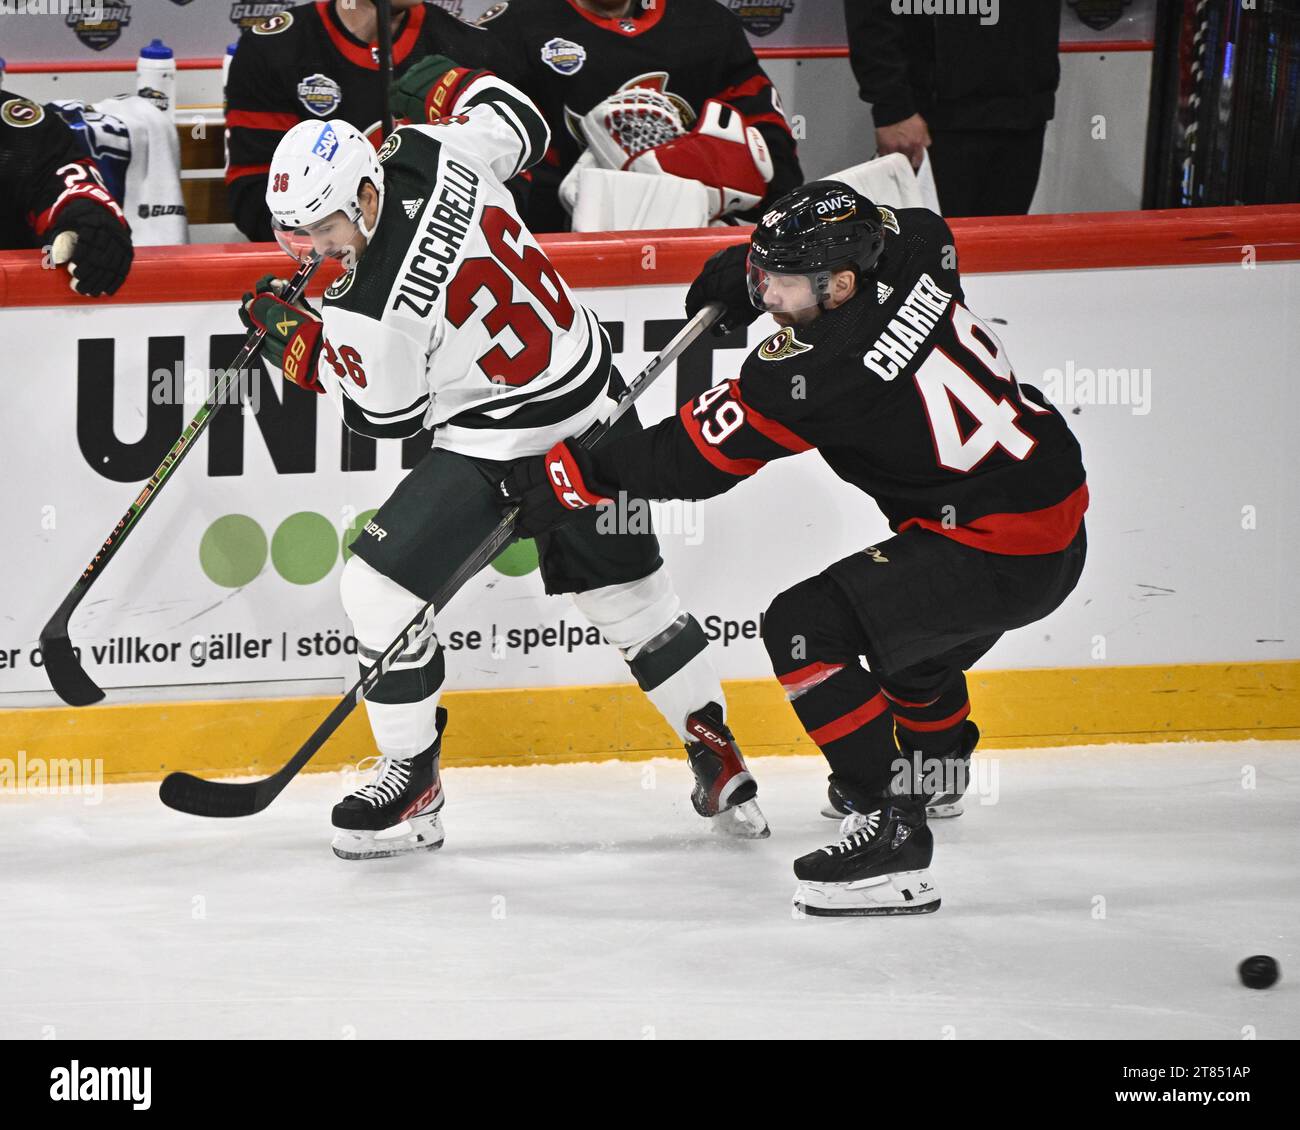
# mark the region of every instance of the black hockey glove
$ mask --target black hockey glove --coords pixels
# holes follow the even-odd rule
[[[595,481],[591,452],[574,441],[566,440],[556,444],[543,456],[530,457],[516,462],[498,486],[506,508],[517,505],[520,509],[514,531],[521,537],[535,537],[570,521],[588,508],[613,501],[615,489]]]
[[[721,335],[746,328],[760,316],[762,311],[753,306],[749,295],[747,279],[747,260],[750,244],[746,242],[733,245],[716,253],[708,259],[688,291],[685,302],[687,316],[692,317],[709,302],[719,302],[723,307],[723,313],[712,328],[712,334]]]
[[[73,289],[79,294],[94,297],[114,294],[125,280],[133,260],[133,246],[129,227],[108,207],[89,198],[69,201],[58,213],[55,222],[45,234],[52,248],[56,264],[67,263]]]

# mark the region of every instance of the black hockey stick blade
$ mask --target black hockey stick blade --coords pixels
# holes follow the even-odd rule
[[[220,818],[230,818],[252,815],[268,806],[281,789],[266,787],[277,779],[273,777],[253,783],[236,783],[206,780],[185,772],[173,772],[164,779],[159,788],[160,799],[169,808],[192,815]]]
[[[105,693],[87,674],[71,642],[68,629],[69,609],[66,602],[55,613],[42,630],[39,640],[43,663],[47,678],[56,694],[67,704],[77,707],[91,705],[105,699]]]

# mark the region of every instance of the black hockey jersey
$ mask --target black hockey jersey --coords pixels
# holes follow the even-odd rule
[[[98,173],[92,160],[81,151],[72,132],[63,121],[36,103],[22,97],[0,91],[0,251],[40,247],[45,232],[52,221],[53,207],[73,185],[97,179]]]
[[[755,220],[767,204],[802,183],[795,142],[776,91],[757,60],[737,16],[715,0],[660,0],[633,4],[627,17],[603,18],[568,0],[512,0],[485,14],[482,25],[503,43],[509,60],[502,74],[531,97],[552,127],[552,146],[543,163],[533,168],[527,220],[533,231],[556,231],[568,228],[568,217],[558,200],[558,185],[584,148],[570,123],[626,85],[654,86],[687,105],[691,120],[710,97],[727,102],[763,134],[776,170],[763,204],[741,218]]]
[[[252,241],[273,239],[265,197],[267,174],[277,144],[286,131],[302,120],[342,118],[379,141],[377,126],[382,120],[383,101],[376,50],[353,36],[338,18],[335,0],[317,0],[266,18],[242,33],[228,76],[226,117],[228,148],[227,186],[235,225]],[[421,58],[433,54],[444,54],[460,64],[497,70],[497,45],[486,33],[459,20],[435,4],[426,3],[408,10],[393,37],[393,68],[395,78]]]
[[[887,241],[876,273],[850,301],[804,326],[779,331],[748,355],[738,378],[715,386],[654,427],[595,452],[596,481],[645,498],[706,498],[728,490],[771,460],[815,449],[838,476],[872,496],[896,532],[918,526],[992,553],[1019,555],[1055,553],[1071,543],[1089,501],[1080,449],[1061,414],[1036,389],[1018,381],[999,337],[965,307],[951,231],[941,218],[925,209],[881,210]]]

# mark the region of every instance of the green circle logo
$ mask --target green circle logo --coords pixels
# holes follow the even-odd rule
[[[491,563],[492,567],[504,575],[514,577],[526,575],[538,568],[539,560],[536,544],[533,539],[522,539],[506,547]]]
[[[310,511],[294,513],[284,520],[275,531],[271,543],[271,560],[276,569],[284,579],[299,585],[313,584],[324,578],[334,566],[340,549],[334,526],[323,515]]]
[[[210,580],[221,587],[238,588],[247,584],[257,576],[266,562],[268,549],[266,536],[260,525],[250,516],[232,513],[212,523],[202,537],[199,550],[201,567]]]
[[[371,521],[377,513],[377,508],[373,508],[360,513],[346,529],[341,540],[343,559],[345,563],[353,554],[350,548],[350,543],[357,538]]]

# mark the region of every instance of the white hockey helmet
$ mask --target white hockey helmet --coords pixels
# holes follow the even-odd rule
[[[292,127],[278,143],[270,167],[266,197],[276,238],[290,255],[298,259],[313,246],[312,229],[339,227],[321,253],[347,259],[351,257],[348,241],[358,229],[369,244],[379,223],[366,229],[358,196],[363,179],[373,182],[382,208],[385,173],[373,146],[357,128],[340,118],[326,121],[304,121]],[[342,222],[335,214],[343,212]]]

